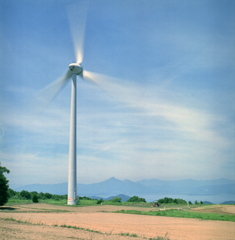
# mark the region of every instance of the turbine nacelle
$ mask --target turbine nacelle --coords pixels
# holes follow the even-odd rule
[[[69,63],[69,68],[72,74],[74,74],[78,75],[82,73],[83,71],[83,66],[82,68],[81,64],[75,63],[71,63],[70,65]]]

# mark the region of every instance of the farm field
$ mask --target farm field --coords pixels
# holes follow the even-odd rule
[[[96,240],[103,239],[133,239],[157,239],[166,235],[171,240],[230,240],[235,239],[235,222],[203,220],[196,219],[169,217],[165,217],[141,215],[114,213],[114,211],[123,210],[136,210],[143,211],[142,207],[105,205],[80,207],[62,206],[38,203],[39,204],[33,204],[17,205],[1,207],[0,212],[0,233],[1,239],[92,239]],[[235,205],[214,205],[192,209],[192,211],[211,213],[235,215]],[[152,211],[154,208],[144,208],[144,211]]]

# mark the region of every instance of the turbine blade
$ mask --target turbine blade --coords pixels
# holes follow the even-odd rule
[[[85,34],[86,22],[88,10],[88,1],[83,1],[78,4],[74,5],[75,4],[71,5],[67,8],[67,12],[69,21],[70,29],[74,46],[75,55],[76,59],[76,63],[82,63],[83,59],[83,53]]]
[[[98,83],[97,78],[98,80],[98,78],[95,73],[89,71],[83,70],[83,71],[82,75],[79,75],[82,79],[88,82],[93,85],[95,85],[101,87]]]
[[[138,96],[138,86],[132,82],[117,78],[101,74],[88,71],[83,71],[83,75],[84,79],[96,84],[110,96],[112,96],[112,97],[120,102],[124,103],[125,105],[132,106],[136,105],[136,99],[140,99],[139,98],[135,96]]]
[[[94,83],[98,85],[102,85],[102,82],[105,81],[106,78],[107,80],[108,76],[101,74],[92,72],[85,70],[83,70],[83,78],[88,81],[92,83]]]
[[[68,82],[69,79],[72,75],[71,71],[69,69],[67,72],[60,77],[55,81],[45,87],[36,94],[36,97],[43,105],[42,111],[47,107],[58,94],[65,86]]]
[[[116,78],[106,75],[92,72],[84,70],[83,73],[83,78],[93,84],[95,84],[99,86],[102,89],[112,95],[116,95],[116,92],[119,91],[124,90],[125,92],[125,85],[127,88],[127,82],[122,80],[123,79]]]

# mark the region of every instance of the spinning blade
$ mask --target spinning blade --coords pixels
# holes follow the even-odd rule
[[[76,59],[76,63],[82,63],[83,59],[83,53],[85,34],[86,22],[88,10],[88,3],[89,2],[85,1],[76,6],[72,5],[67,8],[68,15],[70,28],[71,33],[73,41],[75,54]]]
[[[106,75],[98,73],[88,71],[84,70],[83,73],[83,78],[93,84],[95,84],[102,88],[102,89],[111,93],[112,93],[118,90],[118,89],[120,90],[123,88],[124,91],[125,87],[122,87],[121,83],[124,84],[122,80],[118,78],[116,78]]]
[[[43,103],[43,106],[42,111],[49,105],[58,94],[65,86],[68,82],[72,75],[70,70],[69,70],[66,72],[60,77],[55,81],[48,85],[42,89],[37,93],[36,97],[39,101]]]

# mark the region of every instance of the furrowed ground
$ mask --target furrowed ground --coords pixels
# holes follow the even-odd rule
[[[106,205],[79,207],[62,206],[38,203],[34,204],[6,206],[0,209],[0,233],[1,239],[92,239],[96,240],[103,239],[157,239],[163,238],[167,233],[167,238],[171,240],[207,240],[211,239],[216,240],[230,240],[235,239],[235,222],[225,221],[217,221],[193,219],[188,218],[166,217],[128,214],[114,213],[114,211],[127,210],[150,211],[156,211],[156,208],[146,208],[127,206],[118,206]],[[192,209],[193,212],[199,212],[235,215],[235,205],[214,205]]]

